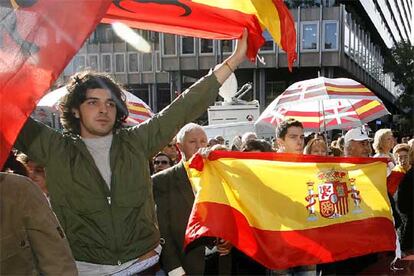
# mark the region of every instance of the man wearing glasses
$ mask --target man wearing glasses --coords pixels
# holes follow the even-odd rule
[[[164,153],[160,152],[153,158],[153,164],[154,174],[164,170],[174,165],[174,163],[170,158],[169,156]]]

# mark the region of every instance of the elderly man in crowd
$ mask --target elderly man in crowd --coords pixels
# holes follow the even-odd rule
[[[369,269],[381,269],[386,262],[382,263],[378,263],[383,259],[386,260],[386,255],[377,253],[376,253],[366,255],[352,258],[346,260],[328,264],[321,265],[321,268],[323,275],[337,274],[352,275],[363,273]],[[348,131],[345,135],[344,140],[344,153],[345,157],[356,157],[365,158],[370,157],[372,152],[370,143],[372,140],[368,135],[365,129],[361,127],[357,127]],[[398,225],[399,217],[394,207],[394,202],[389,195],[393,211],[394,218],[396,221],[396,225]],[[389,263],[388,263],[385,269],[389,269]]]
[[[207,147],[208,142],[206,133],[201,126],[193,123],[189,123],[182,128],[177,135],[177,145],[181,152],[184,160],[172,167],[152,176],[153,182],[154,196],[157,207],[157,213],[161,235],[165,242],[163,246],[161,257],[162,268],[170,275],[202,275],[205,271],[205,245],[197,246],[186,251],[183,248],[185,232],[195,197],[192,187],[185,170],[183,161],[189,160],[199,149]],[[231,246],[228,242],[222,241],[217,246],[218,252],[225,255],[229,253]]]

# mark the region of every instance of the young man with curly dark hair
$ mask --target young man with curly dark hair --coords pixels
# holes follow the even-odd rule
[[[125,98],[119,86],[108,76],[91,72],[76,74],[71,80],[68,86],[69,92],[62,102],[63,117],[62,122],[66,131],[61,133],[31,119],[24,126],[15,145],[19,149],[40,165],[45,166],[47,183],[52,207],[66,232],[79,271],[81,275],[134,274],[152,266],[158,261],[160,238],[155,211],[148,160],[170,142],[178,130],[184,125],[200,116],[216,98],[221,85],[245,58],[247,46],[247,32],[245,31],[234,53],[210,74],[204,77],[183,93],[167,107],[148,121],[131,128],[120,128],[128,113],[125,104]]]

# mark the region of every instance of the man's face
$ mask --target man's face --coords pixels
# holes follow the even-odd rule
[[[351,157],[369,157],[371,153],[371,149],[369,140],[365,140],[359,141],[352,140],[348,143],[350,143],[347,154],[346,156]]]
[[[168,168],[172,166],[170,166],[170,162],[169,159],[165,156],[162,155],[158,156],[153,160],[154,172],[155,173],[159,172]]]
[[[406,169],[410,168],[409,167],[409,157],[408,152],[404,150],[401,150],[396,153],[395,153],[397,164],[398,164],[402,167]]]
[[[201,148],[207,147],[208,142],[206,134],[202,129],[193,129],[185,134],[183,141],[183,143],[177,143],[178,146],[181,152],[183,153],[185,160],[188,160]]]
[[[79,109],[74,109],[75,116],[80,119],[80,135],[85,138],[96,138],[106,136],[112,132],[115,122],[117,109],[114,101],[111,97],[110,92],[105,89],[98,88],[94,89],[88,89],[86,95],[86,100],[80,105]]]
[[[303,153],[304,141],[304,135],[303,128],[294,126],[292,126],[287,129],[287,131],[286,135],[283,140],[282,138],[277,138],[279,152],[292,153],[302,154]]]

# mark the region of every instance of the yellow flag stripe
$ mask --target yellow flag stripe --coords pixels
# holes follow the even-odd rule
[[[326,89],[329,90],[337,92],[342,92],[346,93],[353,92],[357,93],[364,92],[370,92],[372,91],[367,88],[350,88],[340,87],[330,86],[326,86]]]
[[[320,122],[320,118],[319,117],[315,117],[299,116],[286,116],[286,120],[288,118],[292,118],[297,120],[303,123],[318,123]]]
[[[377,101],[371,101],[371,102],[356,109],[356,113],[359,114],[361,114],[370,110],[380,105],[382,105]]]
[[[203,172],[189,170],[190,179],[197,193],[197,201],[202,202],[214,202],[228,205],[240,211],[246,218],[250,226],[263,230],[280,231],[302,230],[376,217],[383,217],[391,219],[385,182],[386,176],[386,169],[383,161],[369,164],[307,163],[280,162],[261,160],[222,158],[218,160],[205,162]],[[333,218],[325,218],[320,215],[319,198],[314,206],[317,220],[313,221],[309,219],[308,203],[305,199],[309,192],[307,182],[310,181],[314,182],[313,192],[317,194],[319,185],[324,183],[317,178],[317,172],[334,169],[347,170],[350,178],[357,178],[356,187],[360,192],[362,201],[358,209],[349,194],[348,201],[349,212],[341,217]],[[349,180],[346,186],[350,189]]]
[[[141,107],[133,105],[127,104],[127,106],[129,110],[138,111],[146,113],[149,113],[147,109],[145,107]]]
[[[230,9],[239,11],[243,13],[256,15],[261,25],[268,30],[277,44],[280,45],[281,37],[281,31],[279,14],[272,0],[252,0],[248,1],[244,0],[192,0],[195,2],[206,5],[219,8],[226,9]]]

